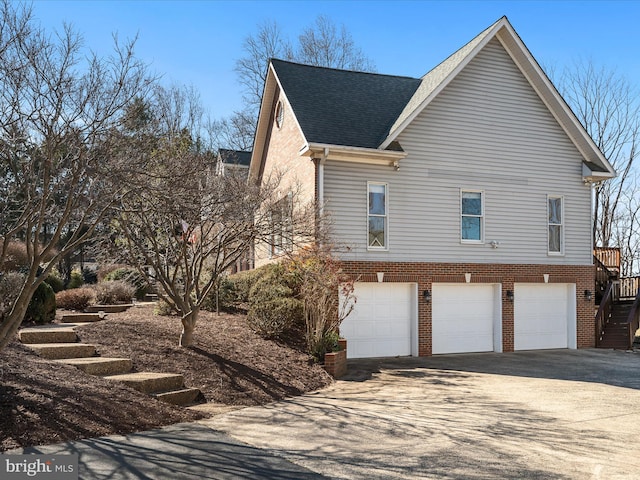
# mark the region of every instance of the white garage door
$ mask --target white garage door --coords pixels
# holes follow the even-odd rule
[[[525,350],[563,348],[576,348],[576,323],[575,284],[521,284],[514,284],[514,350]]]
[[[349,358],[384,357],[417,355],[417,341],[414,347],[415,332],[417,328],[417,310],[416,285],[408,283],[365,283],[361,282],[355,284],[355,295],[357,299],[354,310],[343,322],[340,328],[341,336],[347,339],[347,354]]]
[[[432,303],[432,354],[501,351],[501,331],[500,286],[491,284],[433,284]]]

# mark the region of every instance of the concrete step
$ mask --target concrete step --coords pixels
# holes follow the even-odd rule
[[[93,305],[86,308],[84,312],[91,313],[97,313],[101,311],[108,313],[118,313],[123,312],[127,310],[133,306],[132,304],[118,304],[116,305]]]
[[[26,346],[30,348],[44,358],[54,360],[61,359],[74,358],[91,357],[96,355],[96,349],[94,345],[79,343],[54,343],[50,344],[45,343],[41,344],[26,344]]]
[[[183,388],[185,389],[174,390],[152,394],[153,396],[159,400],[176,405],[185,406],[194,404],[202,395],[199,389],[195,388]]]
[[[100,315],[102,314],[96,313],[77,313],[73,314],[63,314],[61,320],[62,323],[71,323],[90,322],[94,322],[102,320],[105,317]]]
[[[21,342],[25,344],[66,343],[72,343],[77,341],[77,337],[76,333],[73,329],[66,327],[49,328],[39,327],[27,328],[23,329],[18,332],[18,337]]]
[[[79,369],[88,374],[102,376],[124,374],[130,372],[132,368],[132,363],[131,359],[125,358],[93,357],[89,357],[87,358],[71,358],[56,360],[58,362],[77,367]]]
[[[141,392],[149,394],[181,389],[184,384],[183,374],[173,374],[149,372],[138,372],[126,374],[105,376],[106,379],[123,382],[128,386]]]

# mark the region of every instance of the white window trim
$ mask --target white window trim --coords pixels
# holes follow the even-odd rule
[[[565,254],[565,203],[563,195],[552,195],[548,194],[546,200],[546,219],[547,241],[547,252],[548,256],[564,256]],[[561,223],[557,224],[551,224],[549,220],[549,199],[561,199]],[[560,252],[550,251],[549,248],[549,243],[550,238],[549,233],[549,225],[560,225]]]
[[[389,190],[388,183],[381,182],[367,181],[366,202],[366,242],[368,251],[389,251]],[[384,186],[385,190],[385,234],[384,239],[385,245],[384,247],[370,246],[369,243],[369,194],[371,186]],[[381,215],[373,215],[378,217]]]
[[[485,194],[484,190],[475,189],[471,189],[461,188],[459,196],[459,206],[460,230],[459,228],[460,236],[460,242],[463,244],[475,244],[477,245],[485,243]],[[480,216],[470,215],[463,215],[466,216],[471,216],[476,217],[481,219],[480,240],[464,239],[462,237],[462,221],[463,217],[462,206],[462,201],[463,193],[481,193],[481,212]]]

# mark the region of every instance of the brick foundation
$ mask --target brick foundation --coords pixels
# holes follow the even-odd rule
[[[587,301],[584,297],[584,290],[594,291],[595,279],[595,267],[591,265],[470,264],[402,262],[374,262],[342,261],[343,271],[358,282],[377,282],[376,272],[384,272],[384,282],[398,282],[417,283],[419,292],[426,290],[432,291],[432,283],[466,283],[465,273],[471,273],[470,283],[498,283],[502,285],[502,348],[504,352],[512,352],[514,348],[514,303],[506,300],[506,292],[514,289],[514,283],[544,283],[544,275],[549,274],[548,283],[576,283],[577,348],[595,347],[594,300]],[[432,304],[423,300],[419,293],[418,304],[418,350],[420,356],[430,356],[432,352]]]

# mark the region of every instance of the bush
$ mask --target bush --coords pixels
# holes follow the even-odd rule
[[[129,303],[135,294],[135,287],[122,280],[115,280],[113,281],[105,281],[98,284],[93,287],[96,297],[96,303],[108,305],[114,304]]]
[[[3,321],[10,311],[23,286],[25,277],[24,274],[17,272],[8,272],[6,273],[0,273],[0,322]]]
[[[273,266],[265,271],[263,275],[253,284],[249,294],[249,309],[247,319],[250,327],[260,335],[266,338],[278,338],[303,323],[303,303],[294,297],[292,289],[287,284],[288,279],[282,266]]]
[[[51,273],[45,280],[46,283],[52,288],[55,293],[57,293],[63,290],[64,288],[64,282],[59,276],[57,273]]]
[[[6,272],[24,270],[28,268],[29,262],[26,247],[26,245],[22,242],[13,241],[8,243],[6,248],[6,252],[0,252],[0,253],[4,253],[4,259],[0,267],[0,271]]]
[[[115,270],[123,268],[128,268],[127,265],[121,264],[107,264],[99,267],[97,271],[97,276],[98,282],[104,281],[107,275]]]
[[[56,309],[56,295],[51,286],[44,282],[37,287],[37,288],[32,297],[23,321],[32,321],[38,324],[50,323],[55,319]]]
[[[84,283],[85,284],[97,284],[98,280],[97,272],[96,271],[86,267],[82,270],[82,275]]]
[[[59,309],[60,308],[71,310],[83,310],[92,303],[94,302],[95,296],[95,291],[91,288],[77,288],[61,291],[55,295],[56,303]]]
[[[134,268],[126,267],[113,270],[104,277],[104,281],[111,281],[120,280],[125,281],[135,287],[135,297],[138,299],[142,299],[149,291],[148,285],[142,274]]]
[[[71,272],[71,275],[69,283],[67,287],[69,289],[76,289],[84,285],[84,279],[82,273],[79,271],[75,270]]]
[[[269,265],[257,269],[240,272],[227,277],[228,281],[233,285],[234,294],[237,302],[249,303],[249,294],[251,289],[257,280],[261,278],[272,267]]]
[[[219,285],[217,291],[219,308],[223,311],[236,311],[239,307],[238,295],[234,284],[227,276],[219,278]],[[204,310],[214,312],[216,311],[216,289],[214,288],[202,302],[201,307]]]
[[[172,316],[178,314],[177,310],[170,305],[166,302],[161,299],[157,301],[154,307],[154,314],[162,316]]]

